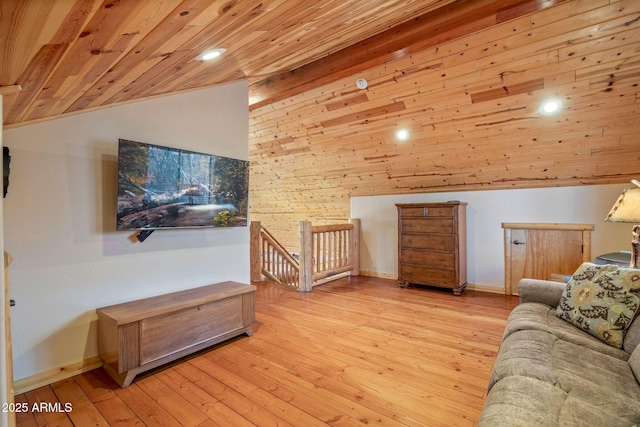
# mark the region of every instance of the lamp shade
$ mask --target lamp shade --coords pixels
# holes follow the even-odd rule
[[[612,222],[640,223],[640,187],[634,188],[626,188],[619,197],[604,220]]]

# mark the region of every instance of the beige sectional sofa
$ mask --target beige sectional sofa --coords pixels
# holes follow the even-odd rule
[[[499,352],[490,379],[487,398],[478,427],[552,426],[640,426],[640,322],[637,318],[640,289],[640,270],[620,269],[613,266],[597,266],[586,262],[568,284],[559,282],[525,279],[519,283],[520,303],[510,315]],[[596,322],[592,324],[579,317],[585,313]],[[604,296],[608,303],[593,302]],[[602,333],[607,325],[615,330]],[[604,284],[604,288],[594,287],[593,283]],[[615,298],[622,299],[624,304],[620,306]],[[628,318],[635,305],[636,312]],[[608,312],[601,307],[608,305]]]

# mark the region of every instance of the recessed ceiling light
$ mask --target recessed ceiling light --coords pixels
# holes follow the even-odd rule
[[[199,60],[203,61],[210,60],[220,57],[226,50],[225,48],[216,48],[218,49],[213,49],[205,52],[199,55],[196,59]]]
[[[553,99],[548,99],[542,102],[539,109],[539,112],[544,115],[552,115],[558,113],[562,108],[563,104],[560,99],[552,98]]]
[[[395,133],[396,140],[397,139],[401,141],[405,141],[409,139],[410,135],[408,130],[403,128],[404,129],[398,129]]]

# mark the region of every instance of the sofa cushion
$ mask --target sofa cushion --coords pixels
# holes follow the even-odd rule
[[[499,381],[510,376],[525,376],[545,382],[552,385],[557,385],[559,381],[557,374],[553,369],[553,350],[558,338],[551,334],[545,332],[532,330],[524,330],[512,333],[502,343],[491,373],[488,387],[489,391]]]
[[[560,414],[566,395],[563,391],[551,385],[532,378],[515,376],[506,378],[501,381],[492,388],[487,397],[481,417],[478,423],[478,427],[501,427],[524,426],[557,427]]]
[[[627,331],[623,343],[623,349],[627,352],[631,354],[640,344],[640,320],[637,315],[636,318]]]
[[[635,317],[640,307],[640,299],[636,293],[640,288],[640,270],[619,267],[614,265],[598,265],[584,262],[571,278],[564,291],[557,309],[557,316],[580,328],[613,347],[622,348],[623,341],[625,332]]]
[[[523,330],[512,333],[504,340],[493,368],[489,386],[490,392],[508,377],[526,377],[545,383],[558,389],[575,399],[586,402],[593,407],[616,414],[621,417],[630,420],[640,419],[640,387],[627,361],[610,356],[558,338],[551,334],[536,330]]]
[[[529,426],[543,427],[572,426],[606,427],[615,426],[630,426],[640,422],[640,414],[630,415],[617,413],[609,408],[592,405],[591,401],[576,395],[571,391],[566,391],[542,381],[524,376],[513,376],[504,379],[495,385],[488,394],[483,412],[477,426],[482,427],[506,427]],[[596,388],[593,393],[599,393]]]
[[[544,304],[536,303],[525,303],[517,306],[513,309],[509,317],[505,330],[503,339],[516,331],[529,330],[536,330],[545,332],[565,341],[570,342],[600,353],[626,361],[628,360],[630,354],[625,351],[618,349],[606,344],[600,340],[556,316],[556,308]]]
[[[634,351],[631,356],[628,363],[638,382],[640,383],[640,346],[638,346]]]

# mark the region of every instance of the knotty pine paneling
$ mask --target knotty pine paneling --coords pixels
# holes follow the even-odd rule
[[[429,19],[436,11],[446,23],[446,14],[472,9],[483,16],[492,14],[505,3],[519,5],[523,0],[479,0],[461,7],[453,0],[362,0],[340,1],[312,0],[170,0],[122,1],[76,0],[20,1],[3,1],[0,17],[0,87],[19,85],[24,89],[11,103],[5,104],[4,126],[16,126],[89,109],[96,109],[120,103],[239,81],[266,82],[270,89],[280,74],[301,68],[352,46],[366,59],[382,62],[381,56],[390,52],[384,47],[392,43],[391,52],[403,47],[404,38],[416,38],[411,31],[413,20]],[[213,47],[224,47],[228,50],[222,59],[214,63],[194,59],[204,51]],[[370,42],[374,36],[380,42],[373,47]],[[365,43],[369,48],[361,50],[360,43]],[[292,84],[288,80],[284,86],[288,90]]]
[[[346,221],[349,216],[349,197],[365,195],[621,183],[640,176],[640,48],[640,3],[635,1],[570,1],[518,18],[375,67],[358,74],[250,111],[251,209],[252,219],[262,221],[286,246],[296,248],[299,220],[310,220],[318,224]],[[540,101],[549,96],[561,97],[565,105],[562,113],[548,118],[537,112]],[[412,132],[408,142],[395,141],[394,131],[403,126]],[[370,83],[366,90],[357,89],[354,82],[362,76]]]

